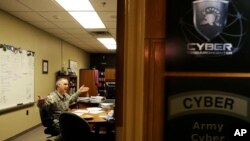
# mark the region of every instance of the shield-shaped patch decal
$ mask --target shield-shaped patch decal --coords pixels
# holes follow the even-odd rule
[[[208,41],[210,41],[217,36],[222,32],[226,24],[227,18],[228,8],[228,4],[229,2],[225,0],[198,0],[193,2],[193,20],[194,26],[197,32],[201,35]]]

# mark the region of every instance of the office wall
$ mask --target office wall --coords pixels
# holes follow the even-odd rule
[[[60,70],[62,67],[67,68],[69,59],[75,60],[78,64],[78,68],[89,68],[89,54],[78,48],[61,40],[22,21],[0,10],[0,44],[7,44],[16,47],[34,51],[35,53],[35,100],[37,100],[38,95],[45,97],[49,92],[54,90],[56,72]],[[0,141],[5,140],[34,126],[40,124],[40,118],[38,108],[34,105],[29,107],[28,107],[11,111],[10,112],[0,113]],[[42,74],[42,59],[48,60],[49,67],[48,74]]]

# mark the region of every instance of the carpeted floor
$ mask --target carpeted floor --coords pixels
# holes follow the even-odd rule
[[[44,134],[44,127],[41,125],[38,126],[27,132],[20,135],[18,135],[7,140],[5,141],[55,141],[56,137],[55,136],[53,137],[49,137],[49,135]],[[98,138],[98,141],[115,141],[115,138],[113,133],[111,136],[101,136],[99,140]]]
[[[44,133],[44,128],[42,125],[38,126],[31,130],[25,133],[12,138],[5,141],[47,141],[51,140],[49,141],[54,141],[55,139],[55,137],[48,138],[46,138],[50,136],[45,134]]]

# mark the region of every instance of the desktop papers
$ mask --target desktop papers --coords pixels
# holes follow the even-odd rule
[[[72,112],[73,113],[79,116],[83,115],[85,113],[89,113],[89,111],[87,110],[83,110],[79,109]]]

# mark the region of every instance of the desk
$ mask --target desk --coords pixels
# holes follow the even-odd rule
[[[94,107],[98,107],[100,103],[97,103],[85,102],[78,101],[76,106],[78,106],[76,107],[82,109],[83,108]]]
[[[88,108],[82,108],[80,109],[73,109],[69,112],[75,113],[80,116],[82,117],[85,116],[89,116],[87,115],[94,117],[90,119],[85,119],[87,122],[91,124],[92,123],[104,123],[108,121],[104,118],[107,117],[109,112],[111,112],[111,110],[106,110],[96,111],[99,113],[91,112],[90,112],[86,109]]]
[[[74,113],[82,117],[85,116],[92,116],[92,118],[90,119],[85,119],[90,125],[94,125],[95,129],[95,133],[98,134],[99,134],[101,125],[102,126],[105,126],[107,130],[107,133],[110,128],[109,129],[110,124],[109,121],[104,118],[107,117],[110,112],[112,112],[112,110],[105,110],[89,112],[87,109],[88,108],[82,108],[80,109],[72,109],[70,112]]]
[[[94,103],[88,102],[84,102],[78,101],[80,102],[76,102],[70,105],[70,109],[81,109],[91,107],[98,107],[100,103]]]

